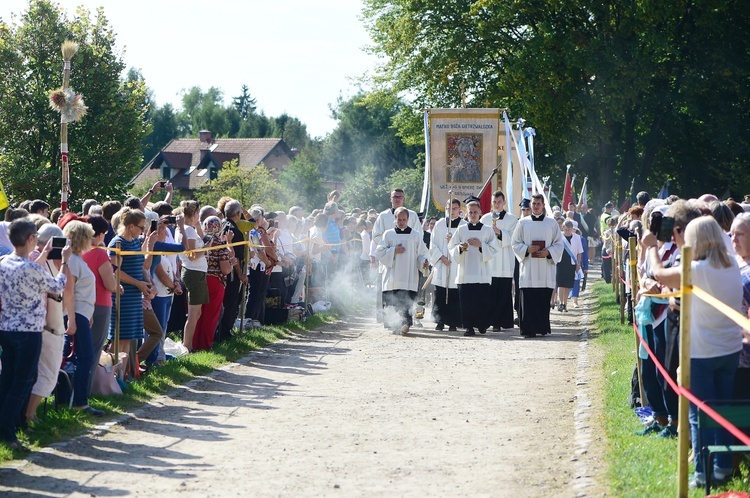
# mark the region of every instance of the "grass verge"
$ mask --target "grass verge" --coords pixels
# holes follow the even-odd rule
[[[267,326],[238,335],[208,351],[200,352],[173,359],[143,375],[140,380],[130,383],[124,394],[119,396],[94,397],[89,400],[91,406],[107,411],[104,418],[93,417],[68,408],[52,409],[52,399],[43,402],[38,411],[38,421],[33,424],[29,433],[23,435],[19,438],[32,449],[37,449],[81,434],[101,423],[132,410],[146,402],[175,388],[199,376],[207,374],[220,367],[236,360],[251,352],[297,332],[315,329],[339,319],[340,315],[336,312],[327,312],[313,315],[304,322],[295,321],[276,326]],[[21,452],[14,452],[4,444],[0,444],[0,463],[9,461],[22,456]]]
[[[677,496],[677,439],[664,439],[653,436],[639,436],[634,433],[643,427],[628,404],[632,374],[636,359],[635,335],[632,326],[620,323],[619,309],[611,285],[599,281],[592,290],[597,300],[595,327],[592,337],[595,344],[604,351],[602,370],[606,379],[604,393],[604,427],[608,438],[607,455],[609,486],[614,496],[638,498],[649,496],[660,497]],[[712,493],[717,494],[723,491],[750,491],[747,465],[743,463],[741,475],[725,486],[712,488]],[[690,490],[690,497],[701,497],[705,494],[703,489]]]

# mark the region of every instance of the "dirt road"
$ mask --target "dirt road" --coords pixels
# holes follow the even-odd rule
[[[87,435],[32,455],[28,460],[0,470],[0,493],[4,496],[216,496],[430,496],[565,497],[602,495],[602,452],[597,440],[596,379],[600,375],[595,352],[587,345],[585,329],[589,302],[584,298],[582,307],[565,314],[554,311],[553,335],[544,338],[522,339],[517,329],[469,338],[453,333],[432,331],[430,322],[407,337],[392,334],[370,319],[348,320],[318,331],[288,338],[204,379],[199,379],[135,412],[118,425],[102,427]]]

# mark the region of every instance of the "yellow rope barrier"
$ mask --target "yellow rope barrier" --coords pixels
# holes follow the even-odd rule
[[[253,248],[259,248],[278,247],[275,245],[269,246],[251,243],[250,241],[239,242],[226,244],[195,249],[191,251],[176,252],[162,251],[123,251],[113,247],[106,247],[100,246],[92,247],[92,249],[100,249],[109,251],[122,256],[137,255],[158,255],[162,256],[187,255],[198,252],[204,252],[237,246],[247,246]],[[305,238],[286,245],[292,245],[310,241],[317,245],[322,245],[328,247],[342,246],[352,242],[362,241],[362,239],[353,239],[338,243],[318,243],[309,238]]]

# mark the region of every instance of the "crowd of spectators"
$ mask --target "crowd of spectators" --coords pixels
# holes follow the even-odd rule
[[[368,239],[378,212],[356,209],[346,212],[338,205],[339,192],[332,192],[324,206],[306,213],[297,205],[287,211],[268,212],[260,205],[242,206],[239,201],[225,196],[214,206],[201,206],[191,199],[172,206],[172,184],[159,181],[141,198],[130,196],[122,202],[87,199],[78,213],[53,210],[42,200],[27,201],[7,209],[0,225],[0,342],[2,365],[0,376],[0,439],[13,448],[20,447],[15,431],[34,421],[40,401],[54,393],[64,353],[75,363],[72,407],[97,417],[104,414],[87,403],[102,352],[113,352],[115,336],[119,338],[117,349],[129,355],[123,377],[132,378],[167,361],[165,346],[168,332],[175,332],[187,352],[207,350],[237,334],[241,322],[247,329],[285,320],[286,312],[305,303],[308,244],[311,257],[309,285],[320,299],[338,271],[344,272],[366,288],[372,285]],[[164,191],[164,200],[151,202],[153,194]]]
[[[693,283],[729,307],[748,317],[750,298],[750,204],[719,200],[708,194],[695,199],[681,199],[675,196],[664,199],[651,199],[643,192],[638,199],[643,201],[620,215],[609,206],[601,217],[605,258],[615,252],[617,236],[623,245],[621,275],[625,277],[630,321],[635,322],[656,357],[652,358],[641,348],[641,378],[645,397],[644,404],[651,407],[655,419],[638,434],[670,438],[678,436],[678,396],[656,367],[656,361],[664,366],[676,382],[679,363],[680,297],[659,297],[681,288],[681,252],[686,245],[693,249],[690,265]],[[698,399],[715,402],[750,399],[750,331],[744,330],[732,320],[702,300],[694,297],[690,305],[690,347],[691,391]],[[732,478],[733,467],[731,455],[719,455],[714,461],[713,469],[705,467],[698,441],[698,410],[691,403],[689,421],[695,468],[691,487],[703,487],[708,473],[712,473],[714,483]],[[732,444],[733,437],[725,430],[703,430],[701,445]],[[637,286],[630,292],[631,281],[628,260],[628,245],[637,240]],[[604,279],[611,280],[611,260],[602,259],[610,264],[602,267]]]

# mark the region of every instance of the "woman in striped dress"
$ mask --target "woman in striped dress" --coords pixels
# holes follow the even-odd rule
[[[143,255],[127,255],[121,257],[120,277],[124,292],[120,297],[120,331],[119,336],[120,342],[119,351],[130,352],[130,340],[137,340],[143,336],[143,319],[142,294],[149,292],[151,284],[143,280],[144,264],[150,263],[150,258],[146,259]],[[150,236],[145,239],[145,246],[153,248],[156,238],[146,233],[148,229],[145,214],[139,210],[124,208],[120,214],[120,222],[117,231],[118,235],[111,240],[108,247],[113,248],[119,242],[121,251],[141,251],[144,240],[140,239],[141,234]],[[116,319],[117,314],[113,311],[110,324],[109,338],[114,339]],[[117,256],[114,252],[109,252],[112,264],[116,269],[118,265]],[[113,293],[113,307],[115,302],[115,297]]]

